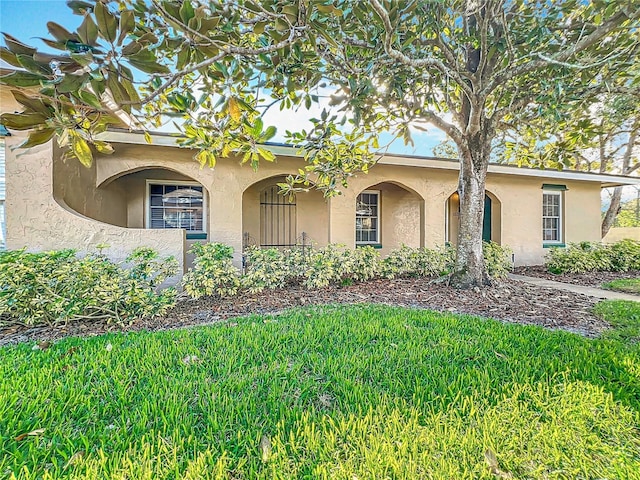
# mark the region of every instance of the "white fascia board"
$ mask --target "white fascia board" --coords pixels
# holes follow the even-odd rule
[[[591,173],[585,172],[561,170],[535,169],[497,164],[490,164],[488,168],[489,173],[520,176],[565,180],[571,180],[595,182],[601,183],[603,187],[611,187],[625,185],[640,185],[640,177],[632,177],[616,175]],[[456,160],[439,159],[427,157],[410,157],[391,155],[387,155],[382,158],[379,163],[382,164],[431,168],[450,170],[459,170],[459,162]]]
[[[489,164],[488,173],[551,179],[595,182],[600,183],[603,188],[627,185],[640,185],[640,177],[631,177],[615,175],[568,171],[564,170],[552,170],[536,169],[496,164]],[[452,170],[459,171],[459,164],[457,160],[428,157],[393,155],[386,154],[377,163],[387,165],[406,166],[424,168]],[[101,140],[117,143],[148,145],[142,133],[117,130],[111,130],[97,136]],[[158,146],[180,148],[177,142],[180,137],[164,134],[151,134],[152,141],[151,145]],[[267,145],[263,146],[277,156],[302,157],[297,148],[284,145]]]

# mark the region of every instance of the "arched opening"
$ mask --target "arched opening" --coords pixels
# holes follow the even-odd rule
[[[366,188],[356,197],[355,240],[356,246],[363,245],[371,245],[382,250],[384,254],[403,245],[414,247],[424,246],[424,227],[425,223],[424,200],[419,194],[404,185],[390,181],[385,181]]]
[[[484,205],[483,230],[482,235],[483,241],[487,242],[492,241],[499,244],[501,243],[501,203],[493,193],[486,191]],[[454,192],[447,200],[446,208],[447,212],[446,217],[446,228],[447,236],[446,241],[453,245],[457,245],[458,235],[460,223],[460,201],[458,192]]]
[[[203,185],[192,178],[174,171],[162,168],[147,168],[119,176],[103,188],[115,188],[123,192],[126,219],[123,226],[130,228],[169,229],[185,229],[188,240],[206,240],[208,230],[208,195]]]
[[[254,245],[265,247],[288,248],[303,244],[307,245],[311,243],[325,245],[328,240],[328,226],[329,220],[327,203],[320,192],[312,189],[307,192],[299,192],[291,198],[280,193],[280,188],[277,184],[285,181],[285,176],[275,176],[257,182],[247,188],[243,193],[242,207],[243,217],[243,247]]]

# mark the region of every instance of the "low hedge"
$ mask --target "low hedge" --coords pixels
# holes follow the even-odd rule
[[[437,249],[402,247],[393,251],[385,258],[381,258],[379,252],[370,246],[360,247],[353,250],[337,245],[330,245],[320,248],[281,250],[275,248],[263,249],[252,247],[245,252],[245,268],[243,274],[232,265],[233,250],[228,246],[216,243],[196,244],[191,251],[195,256],[194,267],[184,276],[183,285],[186,293],[194,299],[204,295],[233,296],[241,290],[256,293],[299,283],[309,289],[321,288],[334,284],[350,284],[377,278],[440,276],[452,272],[455,260],[455,248],[448,246]],[[504,278],[511,268],[511,249],[492,243],[484,243],[484,254],[489,274],[496,278]]]
[[[175,303],[176,291],[173,287],[159,291],[158,287],[169,277],[177,273],[177,262],[172,258],[160,259],[156,251],[148,248],[138,248],[122,263],[114,263],[101,253],[95,253],[79,258],[76,251],[70,249],[38,253],[29,253],[23,250],[0,252],[0,325],[15,322],[28,325],[45,323],[52,325],[78,319],[90,320],[111,319],[118,321],[127,321],[138,318],[162,314]]]
[[[566,248],[556,247],[551,249],[545,258],[545,264],[549,272],[556,274],[571,273],[584,273],[598,271],[610,271],[617,272],[621,271],[640,270],[640,242],[634,240],[626,239],[613,244],[605,244],[594,242],[571,243]]]

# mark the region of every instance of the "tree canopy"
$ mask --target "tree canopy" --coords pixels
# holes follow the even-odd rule
[[[19,90],[16,97],[26,111],[1,119],[10,128],[34,129],[24,147],[47,141],[55,134],[83,164],[92,162],[91,146],[104,153],[111,148],[95,137],[113,122],[111,103],[139,119],[142,128],[151,128],[168,115],[179,116],[184,145],[195,149],[196,160],[213,166],[219,158],[235,154],[255,166],[260,160],[273,161],[273,155],[261,145],[276,133],[260,120],[267,108],[303,108],[322,101],[321,93],[331,91],[330,106],[309,131],[291,132],[287,139],[305,152],[306,166],[282,188],[291,190],[310,180],[330,196],[354,174],[375,165],[379,131],[390,131],[410,142],[410,128],[438,127],[456,144],[460,159],[461,226],[459,230],[457,283],[464,286],[489,282],[482,258],[481,240],[484,187],[492,142],[499,132],[517,128],[524,114],[553,112],[568,98],[589,94],[587,87],[605,66],[609,75],[622,79],[637,57],[640,5],[636,2],[565,0],[546,2],[495,0],[420,1],[358,0],[156,0],[72,1],[67,4],[85,18],[75,33],[50,22],[47,44],[61,52],[50,56],[5,34],[6,47],[0,50],[1,59],[26,70],[2,78],[2,82]],[[29,87],[40,89],[37,95],[22,90]]]

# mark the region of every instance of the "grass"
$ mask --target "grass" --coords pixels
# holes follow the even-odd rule
[[[640,294],[640,278],[636,278],[632,279],[619,279],[608,282],[603,284],[602,287],[606,289],[629,293],[634,294]]]
[[[613,339],[589,340],[573,334],[462,316],[379,306],[326,307],[294,310],[279,316],[250,317],[210,327],[154,333],[113,334],[92,338],[63,340],[40,352],[27,345],[0,349],[0,477],[25,479],[72,478],[76,479],[323,478],[339,479],[390,478],[474,479],[517,478],[640,478],[640,347]],[[16,441],[16,436],[36,430],[35,434]]]
[[[615,328],[604,333],[603,337],[629,343],[640,343],[640,302],[620,300],[609,300],[598,303],[594,309],[595,314],[603,318]]]

